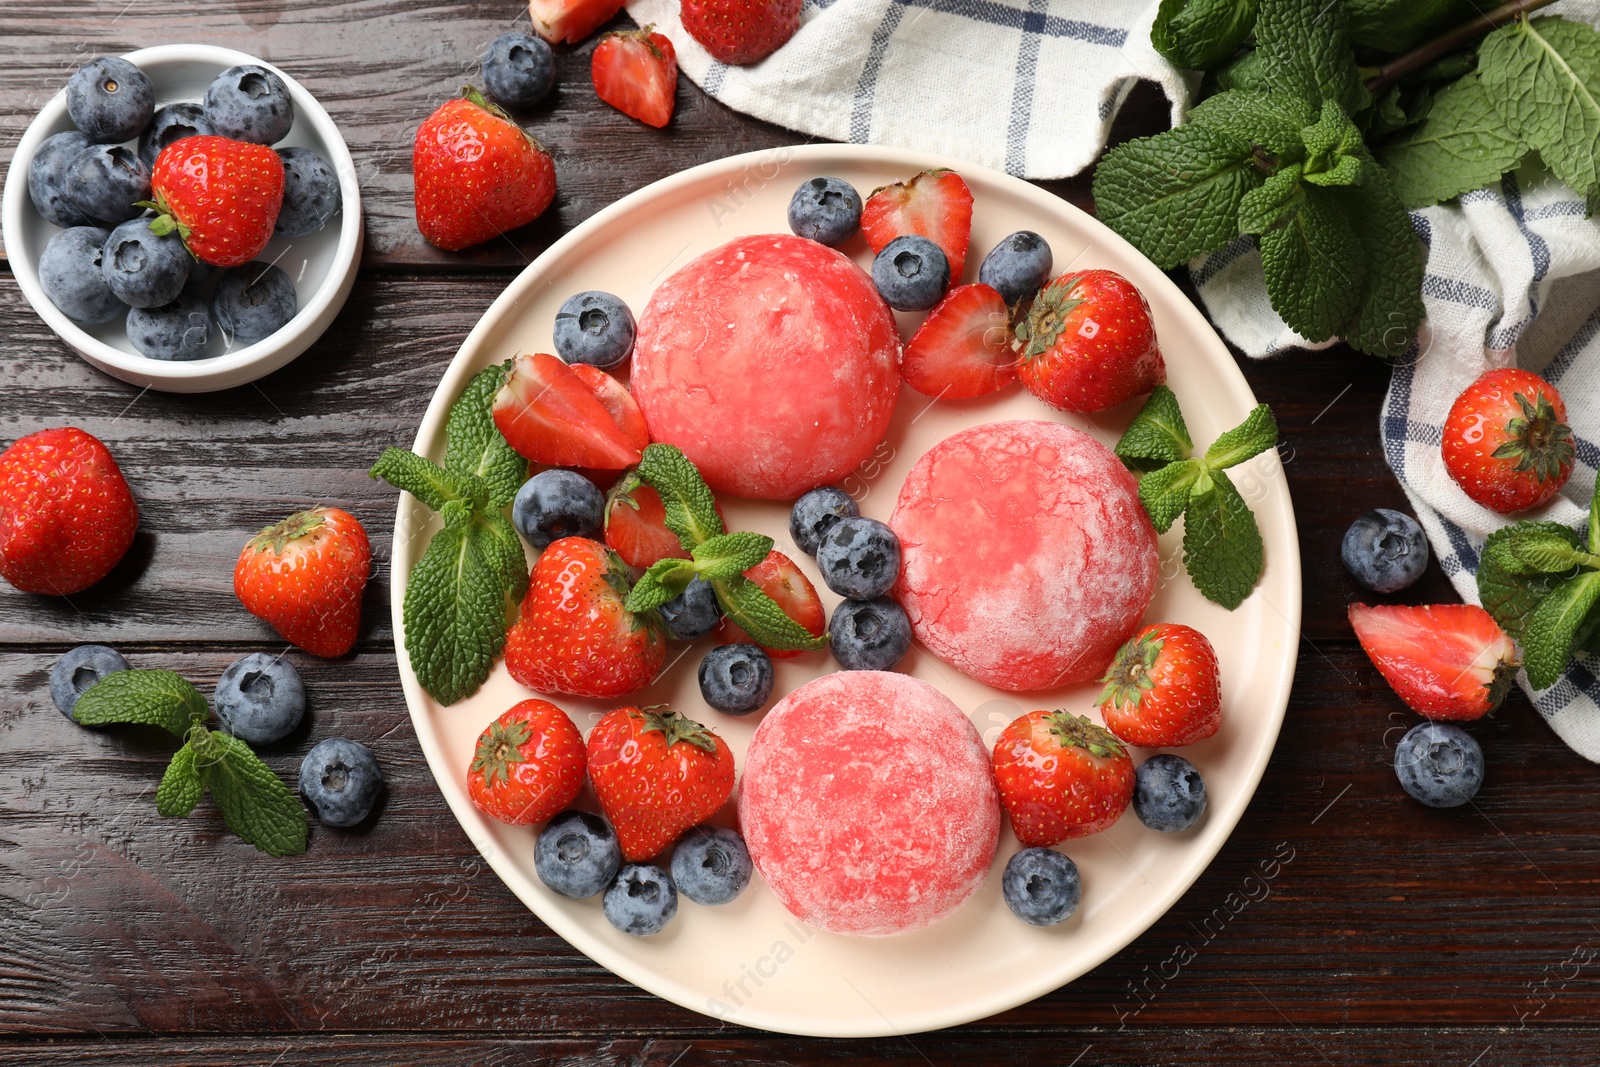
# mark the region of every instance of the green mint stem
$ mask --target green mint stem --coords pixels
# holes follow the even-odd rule
[[[1474,17],[1474,18],[1380,67],[1376,74],[1366,80],[1365,86],[1374,96],[1407,75],[1458,49],[1462,46],[1530,12],[1550,5],[1556,0],[1516,0]]]

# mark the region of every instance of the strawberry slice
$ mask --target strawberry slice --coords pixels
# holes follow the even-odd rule
[[[621,0],[530,0],[529,9],[535,33],[551,44],[563,43],[576,44],[614,17],[621,8]]]
[[[586,364],[569,364],[570,369],[589,389],[611,416],[630,443],[641,451],[649,444],[648,428],[641,411],[627,387],[617,379],[599,368]]]
[[[634,567],[647,568],[664,558],[691,558],[676,535],[665,526],[665,512],[659,493],[651,486],[639,484],[636,478],[623,477],[610,494],[605,519],[605,541],[625,562]],[[719,520],[724,518],[720,505],[715,505]]]
[[[647,27],[636,31],[614,31],[603,36],[593,54],[591,66],[592,81],[600,99],[633,118],[655,127],[664,127],[673,115],[678,70],[675,52],[670,40]]]
[[[1387,682],[1410,708],[1434,720],[1477,720],[1496,708],[1507,694],[1520,661],[1512,641],[1483,607],[1463,604],[1412,606],[1350,604],[1348,617],[1360,643]]]
[[[611,470],[624,468],[640,462],[642,449],[631,439],[584,381],[570,367],[553,354],[516,355],[510,375],[495,396],[492,407],[493,418],[500,432],[517,452],[532,462],[556,466],[574,466]]]
[[[931,170],[920,173],[908,181],[876,189],[864,204],[860,227],[875,254],[896,237],[918,233],[938,243],[948,258],[952,284],[961,278],[970,238],[973,198],[970,189],[959,175],[949,170]]]
[[[936,398],[961,399],[988,395],[1017,380],[1016,359],[1010,348],[1009,314],[1004,299],[995,289],[982,283],[956,287],[931,311],[904,350],[901,367],[904,380],[917,391]]]
[[[824,634],[826,626],[825,611],[815,588],[792,559],[774,550],[760,563],[743,573],[779,606],[789,618],[815,636]],[[743,629],[725,616],[714,633],[719,644],[756,643]],[[764,649],[773,658],[791,658],[803,654],[798,650],[782,650]]]

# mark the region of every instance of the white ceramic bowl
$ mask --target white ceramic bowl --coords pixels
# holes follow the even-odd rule
[[[74,128],[67,113],[64,88],[48,101],[20,139],[7,175],[0,212],[7,258],[23,294],[51,329],[90,363],[120,380],[162,391],[189,393],[216,391],[248,383],[279,369],[306,350],[328,327],[349,296],[359,265],[363,241],[360,195],[350,151],[329,115],[297,81],[274,65],[236,50],[200,44],[169,44],[138,50],[122,57],[140,67],[153,83],[157,108],[178,101],[201,101],[210,82],[223,70],[242,63],[260,65],[282,76],[292,96],[296,116],[289,135],[275,147],[302,146],[318,151],[333,166],[339,178],[343,208],[322,230],[297,239],[274,238],[257,259],[278,264],[296,284],[299,308],[295,318],[270,337],[251,345],[230,347],[215,327],[207,357],[191,361],[161,361],[141,356],[127,340],[122,317],[98,326],[82,327],[58,310],[41,288],[37,267],[46,244],[59,229],[36,212],[27,190],[27,170],[39,146],[48,136]]]

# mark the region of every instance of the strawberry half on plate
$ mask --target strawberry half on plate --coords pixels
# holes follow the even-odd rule
[[[1348,610],[1349,620],[1364,650],[1388,683],[1409,707],[1432,720],[1478,720],[1502,703],[1520,663],[1515,645],[1483,607],[1464,604],[1413,606],[1351,604]]]
[[[961,278],[970,239],[973,197],[965,181],[952,170],[927,170],[904,182],[876,189],[864,204],[860,226],[875,255],[897,237],[915,233],[928,238],[939,245],[948,259],[951,283],[956,285]]]
[[[493,421],[512,448],[530,461],[547,465],[619,470],[638,463],[643,452],[636,428],[625,428],[596,394],[595,385],[576,374],[572,368],[550,353],[518,354],[504,384],[496,394],[492,406]],[[607,397],[614,404],[621,398]]]
[[[1010,347],[1011,336],[1008,309],[1000,293],[984,283],[956,287],[932,310],[904,349],[901,370],[906,383],[924,395],[945,399],[964,399],[988,395],[1017,380],[1016,358]]]

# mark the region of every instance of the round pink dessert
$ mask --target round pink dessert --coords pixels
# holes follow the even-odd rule
[[[920,929],[948,915],[979,889],[999,840],[1000,812],[989,756],[974,725],[949,699],[923,681],[889,672],[843,671],[809,682],[771,708],[752,738],[745,761],[739,799],[740,826],[755,865],[783,905],[807,924],[842,935],[885,936]]]
[[[1138,498],[1135,479],[1109,450],[1080,430],[1048,421],[1010,421],[979,426],[949,437],[919,459],[902,487],[890,524],[902,543],[903,568],[894,593],[910,617],[915,636],[936,656],[984,684],[1011,691],[1045,690],[1101,677],[1117,648],[1131,636],[1155,594],[1158,565],[1156,534]]]
[[[868,276],[848,257],[816,242],[790,235],[761,235],[738,238],[697,258],[660,284],[640,317],[630,384],[654,440],[676,445],[696,464],[712,489],[748,497],[790,500],[815,487],[840,480],[869,457],[887,432],[900,385],[900,341],[894,319]]]

